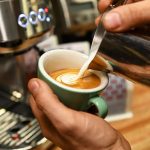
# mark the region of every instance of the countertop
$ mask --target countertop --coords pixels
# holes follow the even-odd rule
[[[131,118],[118,121],[110,122],[111,125],[116,129],[120,131],[129,142],[132,148],[132,150],[150,150],[150,88],[144,86],[139,84],[135,84],[134,87],[131,103],[131,109],[133,113],[133,117]],[[33,150],[59,150],[61,149],[57,147],[52,145],[51,143],[47,143]]]
[[[125,120],[112,122],[111,125],[122,133],[126,138],[129,142],[132,148],[132,150],[150,150],[150,88],[142,86],[138,84],[136,84],[133,93],[133,95],[131,103],[131,109],[133,112],[133,118]]]

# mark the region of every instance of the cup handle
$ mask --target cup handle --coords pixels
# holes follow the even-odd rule
[[[87,111],[93,114],[95,114],[103,118],[105,118],[108,112],[108,108],[107,104],[103,98],[98,96],[99,97],[95,97],[90,99],[88,104],[89,106],[88,110]]]

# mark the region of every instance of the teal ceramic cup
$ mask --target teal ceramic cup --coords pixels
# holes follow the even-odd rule
[[[104,118],[107,114],[108,110],[107,105],[105,101],[100,95],[100,93],[104,90],[108,83],[108,77],[106,73],[98,71],[94,71],[95,74],[99,77],[101,81],[100,85],[95,88],[89,89],[79,89],[66,86],[56,81],[48,75],[48,73],[53,72],[57,70],[71,68],[78,68],[80,69],[84,63],[88,58],[88,56],[82,53],[76,51],[64,49],[55,49],[57,50],[52,50],[44,53],[39,59],[38,66],[38,77],[46,82],[51,88],[58,97],[61,102],[67,106],[73,109],[81,111],[91,112],[100,116]]]

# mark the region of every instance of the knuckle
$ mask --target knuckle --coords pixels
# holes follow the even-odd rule
[[[43,102],[42,102],[45,97],[44,91],[43,93],[37,93],[34,97],[35,100],[37,105],[38,105],[38,107],[42,109],[43,107]],[[47,98],[47,97],[46,96],[46,98]]]
[[[77,128],[77,125],[73,119],[70,119],[64,122],[61,122],[58,127],[59,129],[59,131],[61,134],[74,135],[75,132]]]
[[[130,5],[126,5],[121,7],[124,9],[120,9],[120,11],[121,15],[124,20],[128,21],[128,23],[132,23],[134,21],[132,20],[136,18],[139,17],[141,12],[139,12],[137,8],[133,5],[134,6]]]

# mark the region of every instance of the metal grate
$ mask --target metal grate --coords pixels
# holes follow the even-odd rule
[[[22,115],[14,113],[15,112],[8,111],[5,109],[1,108],[0,111],[0,150],[11,149],[22,149],[26,150],[36,146],[46,141],[46,140],[42,135],[39,125],[36,119],[31,117],[26,117]]]

